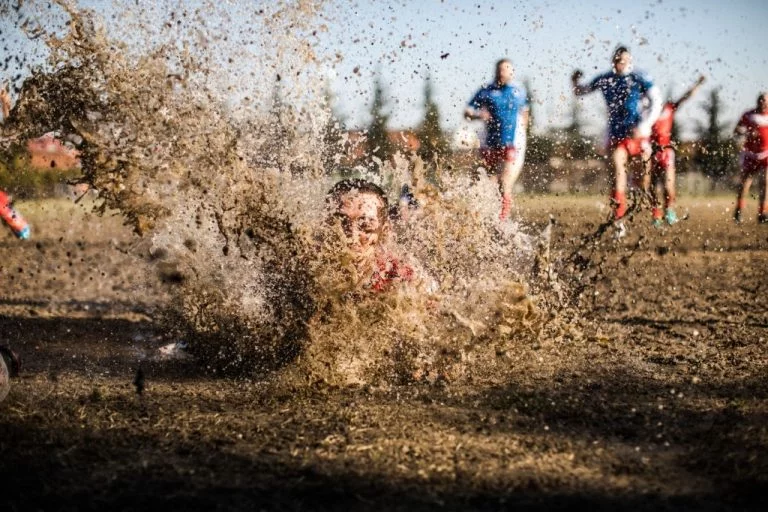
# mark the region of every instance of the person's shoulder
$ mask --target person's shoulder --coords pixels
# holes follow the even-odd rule
[[[511,86],[514,95],[520,97],[524,98],[527,97],[527,91],[523,85],[517,83],[513,83]]]
[[[477,97],[481,97],[486,96],[491,92],[493,88],[493,84],[491,82],[490,84],[486,84],[480,87],[477,91],[475,95]]]
[[[591,80],[590,85],[593,89],[597,88],[602,89],[609,87],[615,77],[615,73],[609,71],[597,75]]]
[[[616,74],[612,71],[606,71],[608,72],[601,73],[595,76],[592,81],[592,83],[605,81],[615,77]]]
[[[635,70],[629,73],[632,76],[633,80],[642,84],[649,87],[653,85],[653,80],[652,76],[648,73],[642,70]]]
[[[750,123],[754,115],[758,113],[756,109],[751,109],[746,111],[741,115],[739,123],[744,124]]]

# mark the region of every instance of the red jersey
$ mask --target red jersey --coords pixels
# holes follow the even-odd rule
[[[670,145],[675,112],[677,108],[676,104],[668,101],[663,107],[661,114],[653,126],[652,129],[651,141],[656,145],[665,147]]]
[[[744,149],[749,152],[759,154],[768,152],[768,113],[762,113],[756,109],[745,112],[737,124],[736,131],[746,137]]]
[[[371,289],[377,292],[381,292],[387,290],[396,282],[405,282],[412,281],[415,275],[413,267],[401,261],[396,257],[390,254],[381,254],[376,261],[376,269],[370,281],[369,285]]]

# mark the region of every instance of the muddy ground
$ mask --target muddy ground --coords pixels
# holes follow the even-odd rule
[[[162,284],[141,285],[153,267],[122,252],[135,241],[116,218],[98,219],[60,201],[20,205],[34,224],[33,241],[25,243],[1,236],[0,336],[24,357],[24,370],[0,408],[0,479],[5,510],[241,509],[502,509],[515,505],[544,510],[589,506],[594,509],[758,509],[768,482],[768,230],[751,217],[739,228],[730,221],[730,198],[684,199],[681,210],[690,210],[690,219],[665,230],[652,230],[646,217],[633,223],[628,239],[599,249],[606,257],[604,277],[590,293],[579,336],[542,336],[537,344],[520,346],[509,362],[517,376],[502,384],[469,386],[407,386],[387,390],[310,388],[217,377],[193,362],[148,362],[159,346],[169,341],[154,320],[164,299]],[[600,198],[524,197],[517,213],[542,225],[551,210],[558,219],[554,247],[566,253],[574,236],[594,230],[605,215]],[[141,361],[146,390],[138,397],[133,381]]]

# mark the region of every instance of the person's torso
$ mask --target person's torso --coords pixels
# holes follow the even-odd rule
[[[515,141],[515,135],[519,114],[525,103],[525,94],[521,88],[513,84],[502,86],[493,84],[483,89],[481,93],[481,104],[490,113],[491,119],[486,122],[486,142],[488,146],[493,147],[513,145]]]
[[[745,113],[742,117],[741,124],[746,127],[746,133],[745,150],[755,153],[760,153],[768,151],[768,114],[763,114],[754,109]]]
[[[646,82],[639,74],[633,72],[624,75],[613,73],[608,73],[600,77],[598,85],[608,106],[609,122],[611,135],[621,134],[625,137],[640,122],[643,108],[642,100],[647,89]]]
[[[661,146],[668,146],[671,142],[671,138],[674,121],[675,108],[673,103],[667,102],[664,106],[660,115],[656,122],[654,123],[652,131],[652,142]]]

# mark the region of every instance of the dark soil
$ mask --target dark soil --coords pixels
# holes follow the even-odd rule
[[[584,506],[593,509],[761,509],[762,493],[768,486],[768,226],[758,226],[753,219],[738,227],[730,222],[727,199],[688,200],[692,218],[668,229],[653,230],[644,216],[631,224],[629,237],[619,243],[605,242],[597,252],[605,258],[603,277],[588,293],[573,334],[543,335],[537,344],[521,346],[511,360],[516,376],[500,385],[407,386],[384,389],[295,387],[273,379],[261,382],[219,377],[193,361],[151,362],[158,347],[170,340],[153,319],[165,296],[161,285],[142,285],[153,267],[121,251],[135,241],[115,218],[97,220],[63,204],[26,205],[36,233],[29,244],[2,237],[0,336],[24,359],[24,369],[0,408],[0,476],[3,510],[264,509],[468,509],[495,510],[521,506],[549,511]],[[571,199],[540,197],[522,200],[521,217],[543,223],[549,210],[558,217],[554,247],[566,253],[577,235],[593,231],[604,216],[595,205],[603,198]],[[136,376],[140,366],[144,393],[137,395]]]

